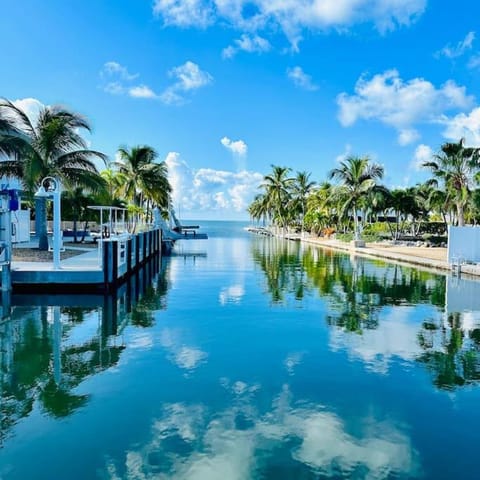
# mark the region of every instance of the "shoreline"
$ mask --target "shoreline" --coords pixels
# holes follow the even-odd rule
[[[354,247],[347,243],[332,239],[323,239],[320,237],[307,237],[298,239],[302,242],[315,245],[321,247],[376,259],[390,260],[404,264],[423,267],[444,273],[452,271],[451,265],[447,262],[447,249],[443,247],[435,247],[429,248],[425,247],[405,246],[400,246],[376,243],[366,243],[366,247]],[[480,275],[480,269],[479,267],[477,275]]]
[[[333,239],[326,239],[321,237],[311,236],[306,236],[302,238],[300,234],[293,234],[281,235],[275,234],[270,231],[271,235],[293,241],[298,241],[337,251],[341,251],[374,259],[381,259],[411,266],[414,266],[433,271],[437,273],[449,274],[466,275],[475,279],[480,280],[480,264],[468,264],[466,263],[455,265],[448,263],[447,258],[447,247],[420,247],[414,246],[394,245],[382,243],[366,243],[366,247],[355,247],[348,243]]]

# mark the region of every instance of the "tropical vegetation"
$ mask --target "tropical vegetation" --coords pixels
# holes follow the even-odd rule
[[[47,203],[45,198],[33,198],[45,177],[55,177],[62,186],[62,204],[63,218],[73,221],[75,232],[79,221],[84,221],[84,231],[90,220],[97,220],[96,213],[86,208],[91,205],[112,205],[126,208],[131,212],[134,226],[141,220],[148,221],[152,219],[152,211],[155,206],[165,211],[168,207],[171,189],[168,179],[166,163],[158,161],[158,154],[152,147],[145,145],[130,147],[123,146],[118,150],[117,161],[108,163],[106,154],[90,148],[87,140],[82,136],[82,132],[91,132],[91,125],[85,117],[58,105],[42,107],[37,115],[29,115],[12,101],[0,98],[0,176],[18,179],[23,187],[23,197],[36,207],[32,211],[36,221],[35,229],[38,237],[40,249],[48,249],[47,230]]]
[[[367,156],[348,156],[329,172],[326,180],[319,182],[312,181],[308,172],[297,172],[295,176],[289,167],[272,165],[272,171],[264,176],[260,191],[247,209],[253,221],[279,228],[284,232],[306,230],[312,233],[329,236],[333,233],[342,240],[360,239],[360,234],[365,240],[420,238],[432,243],[444,241],[448,225],[478,224],[480,220],[480,148],[465,146],[465,139],[456,142],[442,144],[440,151],[422,165],[425,170],[431,172],[431,179],[410,187],[389,189],[382,182],[385,169]]]

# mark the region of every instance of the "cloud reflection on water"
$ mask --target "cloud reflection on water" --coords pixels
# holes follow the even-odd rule
[[[199,366],[208,356],[208,354],[199,348],[190,345],[186,345],[182,338],[181,331],[169,328],[164,328],[160,333],[160,345],[168,351],[168,359],[182,369],[187,370],[193,370]]]
[[[148,443],[139,449],[133,449],[127,453],[124,465],[115,465],[110,461],[106,467],[111,479],[157,479],[234,480],[258,478],[269,469],[280,464],[291,467],[290,472],[298,476],[309,472],[317,475],[349,478],[384,479],[394,476],[411,478],[420,475],[419,458],[403,428],[388,421],[380,421],[370,416],[360,419],[361,428],[351,429],[341,417],[321,406],[295,402],[288,385],[284,385],[281,392],[273,399],[271,410],[262,414],[258,412],[251,395],[233,400],[231,406],[222,411],[211,413],[205,405],[188,405],[180,403],[165,405],[163,417],[154,423],[151,437]],[[244,391],[251,392],[251,386],[245,385]],[[233,387],[239,382],[233,382]]]

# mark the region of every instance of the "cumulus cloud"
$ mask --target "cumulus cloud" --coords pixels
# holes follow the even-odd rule
[[[304,30],[323,31],[334,29],[341,31],[360,23],[372,23],[379,32],[384,33],[400,26],[408,26],[422,14],[426,5],[426,0],[344,0],[306,0],[301,2],[273,0],[155,0],[153,10],[166,26],[193,27],[205,28],[217,22],[230,25],[232,28],[248,32],[281,30],[290,42],[293,48],[297,49]]]
[[[430,146],[423,144],[419,144],[415,150],[414,155],[411,166],[417,171],[421,171],[424,170],[423,165],[426,162],[431,161],[434,153]]]
[[[156,98],[157,96],[148,86],[144,85],[139,85],[129,89],[128,92],[131,97],[138,98]]]
[[[105,92],[114,95],[127,95],[133,98],[156,98],[158,97],[152,89],[146,85],[143,84],[135,85],[131,83],[138,78],[140,74],[131,74],[126,67],[114,61],[109,61],[104,64],[100,72],[100,77],[103,83],[102,87]]]
[[[399,131],[398,142],[401,146],[405,146],[415,142],[416,141],[420,138],[420,135],[418,131],[414,129],[403,129]]]
[[[213,3],[202,0],[155,0],[153,10],[155,14],[161,16],[165,25],[172,25],[182,27],[189,27],[193,26],[197,27],[204,28],[213,23],[214,19],[214,7]]]
[[[227,47],[222,51],[222,58],[231,58],[235,56],[239,51],[244,51],[250,53],[261,53],[268,52],[271,48],[270,42],[266,39],[258,35],[254,35],[242,34],[240,39],[234,40],[234,44]]]
[[[435,54],[438,58],[442,56],[447,58],[452,59],[459,57],[465,54],[467,51],[472,49],[474,38],[475,40],[475,32],[472,31],[467,34],[465,38],[454,45],[448,44]]]
[[[40,112],[46,105],[34,98],[25,98],[23,99],[19,99],[12,102],[16,107],[21,109],[29,118],[32,123],[36,123]]]
[[[160,94],[156,93],[152,88],[144,84],[132,84],[139,76],[139,74],[130,74],[127,68],[116,62],[111,61],[105,63],[100,73],[100,77],[103,82],[103,90],[107,93],[114,95],[127,95],[133,98],[152,99],[159,100],[166,104],[173,105],[180,105],[186,102],[185,93],[202,87],[210,83],[213,79],[209,73],[202,71],[198,65],[190,61],[185,62],[185,64],[175,67],[168,72],[168,76],[174,79],[174,83],[168,87]]]
[[[480,107],[475,107],[469,114],[460,113],[451,118],[444,117],[440,122],[445,125],[445,129],[443,132],[444,137],[448,139],[457,141],[461,138],[465,138],[467,145],[480,146]]]
[[[374,119],[399,130],[399,144],[407,144],[419,138],[418,133],[412,129],[412,125],[418,123],[437,123],[445,111],[467,108],[472,104],[473,98],[467,95],[465,87],[457,85],[454,81],[450,80],[438,88],[425,79],[417,78],[407,81],[401,79],[397,70],[389,70],[370,78],[361,75],[355,86],[355,95],[341,94],[336,98],[339,109],[338,119],[343,126],[350,126],[361,119],[370,120]]]
[[[119,78],[123,80],[130,81],[136,79],[140,74],[131,74],[128,69],[117,62],[113,61],[110,61],[105,63],[101,71],[101,76],[106,77],[114,77]]]
[[[160,97],[163,102],[169,104],[178,104],[185,101],[184,93],[195,90],[205,86],[209,84],[213,81],[213,77],[206,71],[202,71],[198,65],[190,61],[187,61],[182,65],[175,67],[169,71],[168,75],[176,81],[171,86],[166,89]]]
[[[172,186],[172,199],[175,206],[181,206],[183,216],[192,213],[196,215],[214,212],[218,215],[224,215],[229,218],[233,215],[242,216],[258,191],[258,187],[262,181],[263,175],[259,173],[245,170],[236,172],[203,168],[197,170],[190,167],[180,156],[178,152],[170,152],[165,160],[168,168],[170,182]]]
[[[318,86],[314,84],[310,75],[306,74],[300,66],[296,66],[287,70],[287,75],[290,80],[298,87],[302,89],[310,91],[314,91],[318,89]]]
[[[247,153],[248,148],[246,143],[242,140],[240,140],[234,141],[227,137],[223,137],[220,141],[223,146],[229,150],[234,154],[242,156],[246,155]]]

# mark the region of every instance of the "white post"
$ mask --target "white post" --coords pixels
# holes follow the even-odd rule
[[[61,229],[61,186],[59,181],[57,179],[57,187],[53,193],[53,205],[54,209],[53,216],[53,264],[55,270],[60,269],[60,251],[62,246]]]

